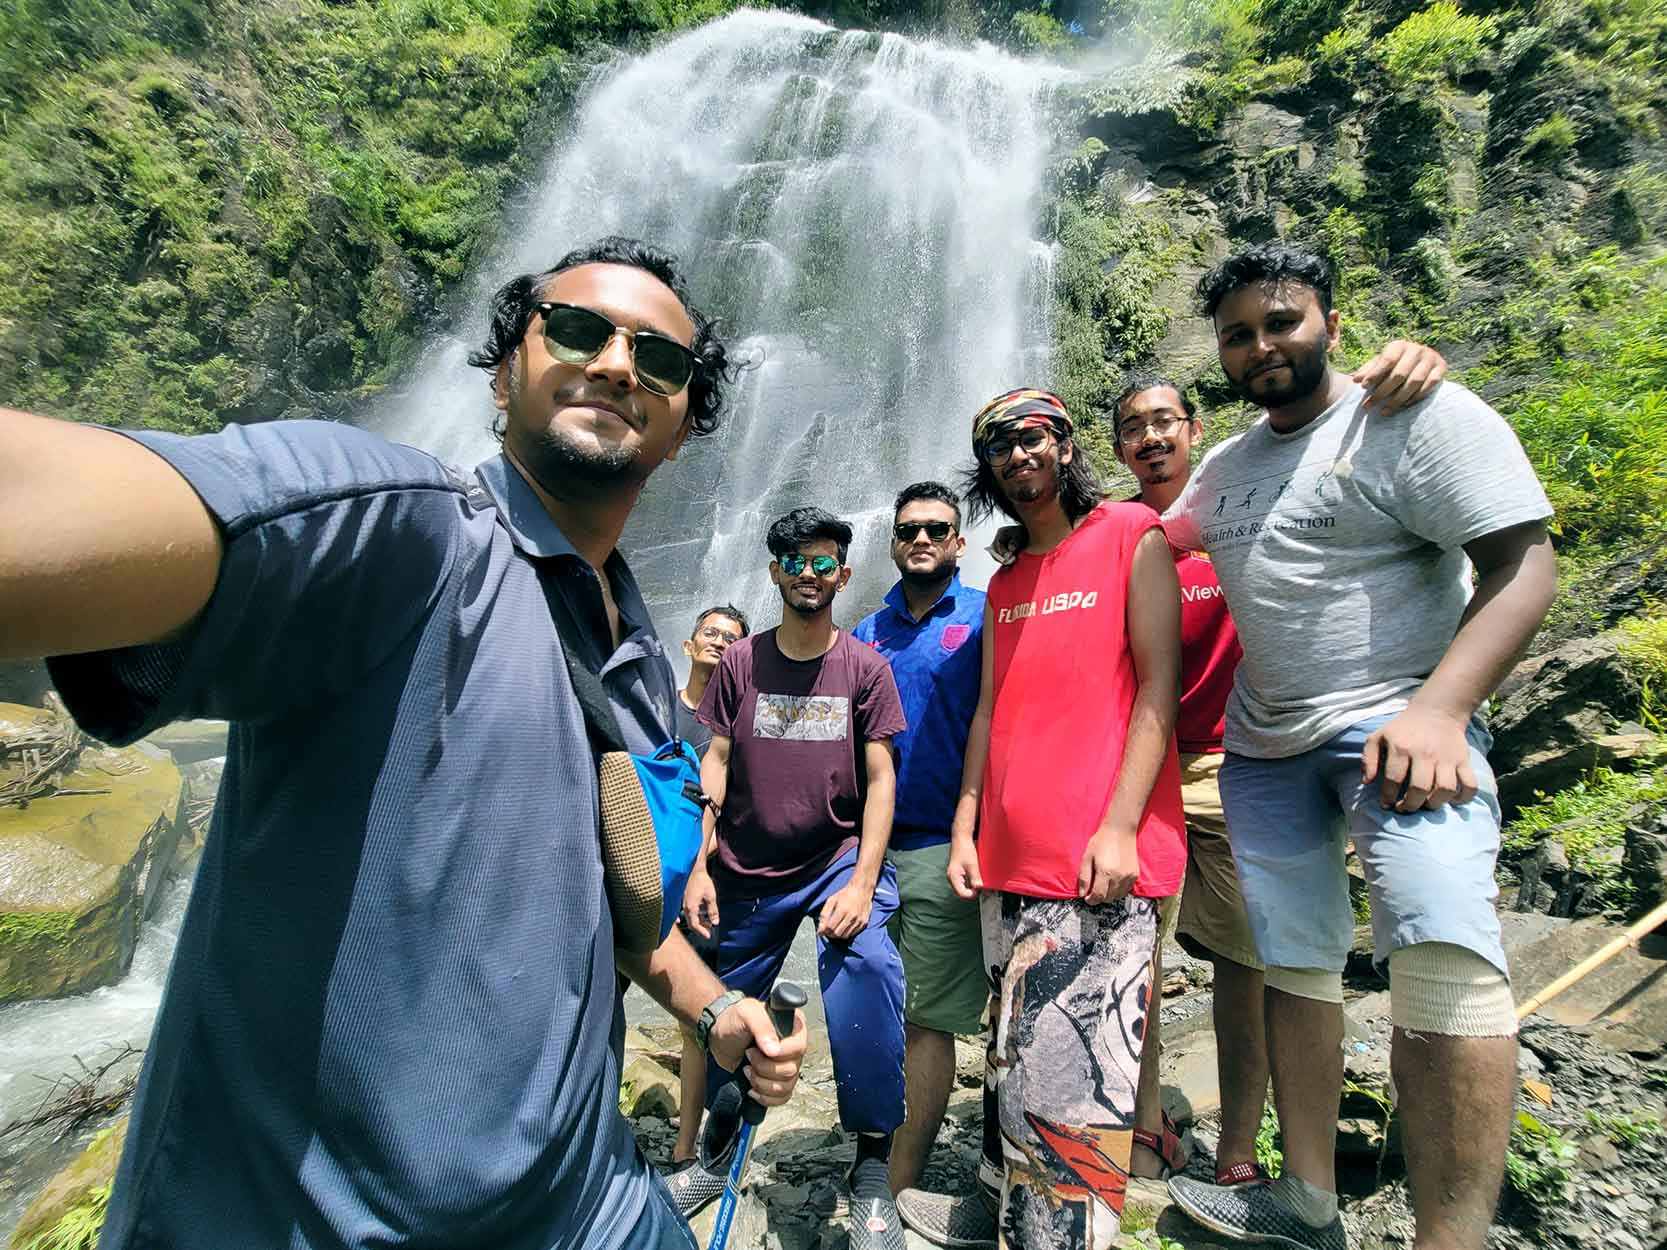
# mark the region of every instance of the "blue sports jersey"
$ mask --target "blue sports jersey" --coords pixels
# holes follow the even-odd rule
[[[931,609],[917,622],[908,611],[901,581],[887,593],[883,607],[860,622],[851,634],[874,648],[890,661],[909,728],[894,739],[899,757],[896,802],[890,847],[908,851],[947,841],[960,791],[963,760],[970,724],[978,702],[981,671],[981,646],[985,593],[962,585],[957,574]]]

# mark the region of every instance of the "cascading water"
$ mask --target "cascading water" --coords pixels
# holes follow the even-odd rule
[[[742,376],[719,433],[693,441],[652,479],[624,542],[665,638],[680,637],[695,611],[713,600],[733,600],[769,622],[779,609],[765,573],[764,529],[772,518],[801,503],[825,506],[857,526],[853,580],[839,616],[847,624],[874,605],[895,576],[884,545],[895,490],[922,477],[948,478],[969,459],[969,417],[984,400],[1007,387],[1048,381],[1051,248],[1034,237],[1049,138],[1045,108],[1063,70],[1013,59],[987,46],[961,50],[890,34],[842,32],[801,16],[743,10],[634,59],[622,58],[598,71],[584,91],[571,130],[505,228],[506,244],[482,267],[455,327],[374,423],[385,432],[466,465],[495,451],[482,376],[462,359],[484,330],[487,296],[509,274],[543,268],[572,246],[609,232],[653,240],[683,258],[696,303],[722,317],[734,347],[763,361]]]
[[[695,610],[714,600],[736,600],[767,624],[779,610],[764,571],[767,521],[798,504],[824,505],[857,525],[856,578],[841,603],[845,624],[873,606],[895,575],[884,545],[894,491],[919,477],[949,477],[967,461],[970,414],[1000,389],[1049,380],[1051,249],[1033,237],[1049,143],[1047,98],[1064,71],[1013,59],[991,48],[955,49],[893,35],[839,31],[803,17],[743,10],[635,58],[621,57],[598,71],[584,92],[569,136],[555,148],[542,176],[509,215],[498,252],[479,268],[453,328],[369,424],[465,466],[494,452],[484,378],[463,361],[484,330],[487,296],[509,274],[544,268],[573,245],[616,231],[656,242],[681,256],[697,304],[722,317],[737,353],[762,359],[736,386],[722,428],[654,475],[624,542],[667,640],[685,633]],[[120,985],[63,1002],[18,1004],[0,1012],[0,1123],[33,1110],[54,1077],[124,1041],[145,1044],[186,895],[184,886],[142,933],[132,972]],[[24,1202],[73,1144],[14,1138],[0,1150],[0,1231],[12,1227]],[[790,964],[790,975],[815,981],[805,942]],[[633,994],[634,1017],[653,1014],[647,999]],[[975,555],[969,580],[984,582]]]

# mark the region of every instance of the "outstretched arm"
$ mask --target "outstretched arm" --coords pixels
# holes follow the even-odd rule
[[[1363,751],[1363,781],[1379,780],[1382,805],[1404,813],[1468,801],[1476,792],[1477,780],[1470,765],[1466,726],[1476,710],[1497,686],[1531,641],[1556,595],[1556,558],[1542,521],[1533,521],[1479,537],[1464,547],[1478,574],[1478,583],[1453,640],[1439,664],[1404,711],[1369,736]]]
[[[187,628],[207,604],[219,572],[223,545],[217,524],[191,486],[166,461],[137,442],[107,430],[0,408],[0,569],[0,660],[105,650],[166,640]]]

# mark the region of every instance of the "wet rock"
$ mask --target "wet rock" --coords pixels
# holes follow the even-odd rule
[[[120,1157],[128,1125],[128,1118],[124,1115],[118,1122],[97,1136],[82,1153],[49,1182],[46,1187],[29,1205],[7,1244],[10,1250],[21,1250],[40,1239],[73,1209],[87,1203],[92,1193],[113,1180]]]
[[[658,1117],[662,1120],[668,1120],[678,1114],[679,1082],[675,1074],[647,1055],[637,1055],[626,1064],[621,1074],[622,1108],[629,1115],[636,1117]]]
[[[140,743],[123,749],[87,746],[68,770],[54,779],[60,792],[21,805],[0,805],[0,1002],[64,995],[116,982],[127,970],[140,920],[158,897],[180,843],[185,789],[180,773],[166,753]],[[38,724],[52,717],[46,710],[0,704],[0,729]],[[21,762],[0,763],[0,783],[21,774]]]

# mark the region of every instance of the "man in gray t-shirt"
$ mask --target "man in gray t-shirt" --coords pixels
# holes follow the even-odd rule
[[[1345,1245],[1334,1192],[1335,1110],[1342,1080],[1341,972],[1352,935],[1343,846],[1352,837],[1370,887],[1377,960],[1389,968],[1394,1028],[1393,1056],[1420,1240],[1480,1249],[1495,1205],[1510,1124],[1515,1070],[1515,1018],[1493,899],[1500,816],[1478,709],[1533,636],[1555,592],[1555,561],[1543,526],[1552,509],[1509,425],[1476,396],[1451,382],[1393,416],[1366,415],[1362,389],[1327,363],[1338,332],[1328,264],[1313,254],[1266,244],[1227,259],[1199,283],[1228,380],[1267,411],[1254,426],[1211,452],[1164,520],[1173,543],[1211,556],[1245,651],[1228,706],[1220,787],[1254,939],[1267,968],[1267,1034],[1287,1172],[1274,1186],[1218,1187],[1178,1178],[1170,1184],[1178,1203],[1202,1223],[1233,1236],[1326,1250]]]

